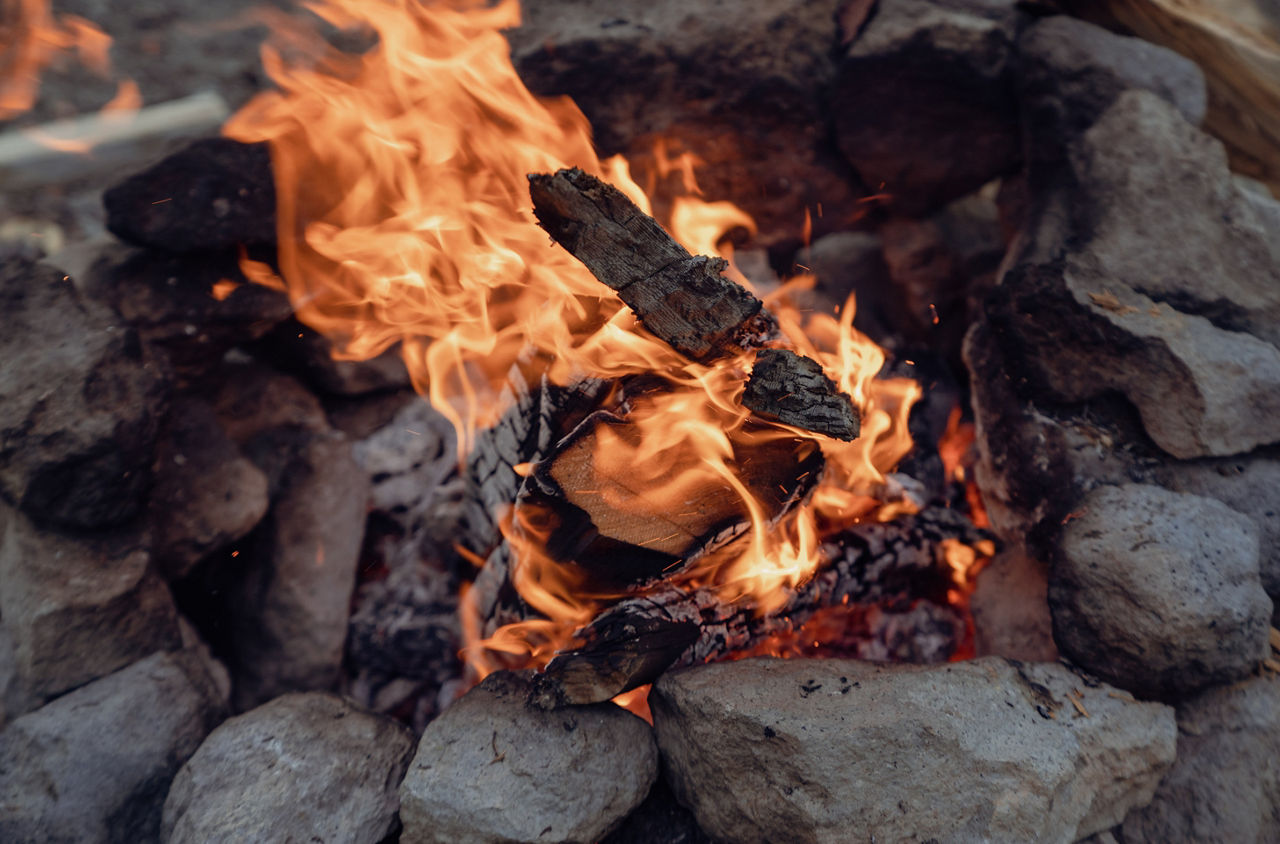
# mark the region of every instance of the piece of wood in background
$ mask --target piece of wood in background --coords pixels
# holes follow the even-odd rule
[[[833,381],[825,375],[820,365],[811,359],[785,349],[766,349],[759,352],[742,398],[743,405],[758,415],[806,430],[822,433],[840,440],[851,441],[859,435],[860,424],[858,413],[850,398],[841,392]]]
[[[538,677],[533,702],[549,708],[603,701],[654,680],[670,667],[700,664],[752,648],[777,633],[796,628],[818,610],[842,604],[869,604],[906,590],[925,589],[931,572],[936,578],[945,577],[945,563],[940,556],[945,538],[971,545],[992,539],[956,510],[931,508],[890,522],[859,524],[831,539],[824,549],[827,565],[797,589],[789,590],[785,604],[776,612],[758,616],[752,603],[728,604],[709,588],[686,589],[667,583],[650,592],[622,600],[577,632],[581,647],[557,655]],[[682,650],[675,650],[691,625],[698,632]],[[651,653],[644,653],[648,643],[658,643]]]

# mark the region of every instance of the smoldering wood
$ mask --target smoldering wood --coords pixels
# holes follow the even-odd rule
[[[700,664],[751,648],[774,634],[796,628],[818,610],[841,604],[870,604],[913,588],[930,572],[942,574],[942,540],[952,539],[970,545],[994,539],[957,510],[932,508],[890,522],[859,524],[824,543],[825,567],[797,589],[790,590],[782,608],[766,615],[758,615],[750,604],[724,602],[712,588],[689,589],[669,583],[647,593],[620,601],[575,633],[582,646],[556,656],[539,676],[532,701],[547,708],[603,701],[654,680],[670,667]],[[698,634],[682,649],[676,647],[692,626]]]
[[[744,532],[752,519],[748,505],[729,482],[712,477],[683,484],[677,499],[672,493],[635,481],[633,467],[607,460],[615,437],[620,448],[638,448],[643,434],[639,426],[606,410],[591,414],[540,462],[526,486],[520,507],[549,507],[556,512],[558,524],[546,545],[552,556],[589,570],[598,582],[616,587],[672,574],[689,561],[714,550]],[[777,521],[805,497],[819,479],[825,461],[814,441],[797,438],[770,438],[755,442],[744,436],[731,438],[739,480],[751,493],[769,524]],[[668,454],[675,463],[682,464],[683,454]],[[687,456],[691,464],[700,458],[691,452]]]
[[[752,372],[742,398],[743,405],[761,417],[830,436],[838,440],[851,441],[857,438],[860,428],[859,416],[852,402],[823,371],[821,366],[811,359],[786,349],[764,349],[757,354]]]
[[[576,168],[529,176],[534,211],[540,225],[561,245],[586,265],[596,278],[619,294],[648,330],[682,354],[698,362],[707,362],[754,347],[763,338],[776,334],[776,324],[759,299],[721,274],[728,264],[723,259],[692,255],[616,188]]]

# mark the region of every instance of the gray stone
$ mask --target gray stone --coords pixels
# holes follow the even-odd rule
[[[830,140],[824,89],[833,80],[837,0],[759,0],[749,3],[715,0],[692,5],[682,0],[664,0],[621,6],[613,0],[545,0],[524,6],[522,27],[508,32],[514,65],[532,92],[542,95],[569,95],[591,121],[596,147],[604,154],[625,153],[640,184],[655,186],[660,214],[669,186],[657,144],[664,143],[669,157],[687,150],[701,161],[696,177],[706,199],[733,201],[756,219],[762,240],[799,242],[806,210],[810,210],[816,235],[838,229],[858,212],[857,193],[846,164]]]
[[[1172,770],[1164,777],[1150,805],[1130,812],[1122,827],[1124,844],[1161,844],[1176,841],[1270,842],[1280,840],[1280,681],[1270,674],[1232,686],[1212,689],[1178,706],[1178,756]]]
[[[1068,144],[1088,128],[1125,90],[1138,89],[1150,91],[1171,103],[1191,125],[1199,125],[1208,109],[1204,75],[1195,63],[1169,49],[1138,38],[1120,36],[1076,18],[1060,15],[1043,19],[1024,30],[1018,41],[1018,71],[1016,79],[1024,126],[1031,145],[1029,156],[1037,160],[1060,159]]]
[[[0,619],[12,638],[18,683],[33,704],[117,670],[156,651],[175,649],[181,644],[176,612],[168,587],[149,567],[150,557],[142,538],[129,534],[88,539],[72,538],[41,530],[18,512],[0,505]]]
[[[280,484],[269,514],[237,559],[239,569],[227,572],[229,599],[226,609],[230,635],[229,666],[235,678],[234,704],[239,712],[286,692],[330,689],[338,678],[367,510],[368,480],[352,457],[350,442],[334,431],[304,436],[278,455]]]
[[[158,835],[162,805],[171,779],[224,714],[226,705],[200,659],[189,653],[157,654],[83,687],[13,721],[0,735],[0,841],[31,844],[153,841]]]
[[[391,833],[399,803],[397,789],[414,751],[412,733],[389,719],[368,713],[333,695],[315,693],[287,694],[222,724],[210,734],[174,778],[164,805],[161,840],[168,842],[324,841],[375,844]]]
[[[891,208],[916,217],[974,191],[994,178],[1016,171],[1021,162],[1020,136],[1010,74],[1019,19],[1014,0],[885,0],[848,48],[831,94],[838,145],[868,186],[888,195]]]
[[[1084,498],[1078,515],[1063,530],[1060,556],[1050,571],[1049,600],[1053,615],[1055,641],[1065,656],[1108,681],[1144,696],[1175,697],[1248,676],[1266,654],[1272,605],[1259,580],[1257,529],[1250,520],[1216,500],[1172,492],[1148,484],[1098,488]]]
[[[362,360],[339,359],[334,356],[334,344],[322,335],[294,320],[289,320],[277,326],[261,340],[258,346],[260,356],[295,373],[318,390],[331,395],[351,397],[375,392],[402,389],[412,386],[410,377],[401,354],[401,347],[397,344],[378,356]]]
[[[94,528],[123,523],[137,513],[148,482],[151,448],[167,382],[156,362],[106,307],[81,296],[61,270],[18,260],[0,263],[0,309],[5,313],[5,327],[0,336],[0,432],[0,495],[43,521],[76,528]]]
[[[149,509],[155,540],[154,554],[161,569],[170,580],[184,577],[205,555],[245,536],[263,518],[268,508],[268,482],[263,472],[241,454],[222,429],[207,402],[194,399],[177,400],[156,450],[155,484]]]
[[[650,696],[664,766],[675,794],[713,838],[738,842],[845,842],[855,836],[886,840],[1070,842],[1116,824],[1130,808],[1146,803],[1175,754],[1174,710],[1161,704],[1140,703],[1059,664],[1023,664],[989,657],[935,667],[887,666],[844,660],[748,660],[710,665],[664,675]]]
[[[1031,557],[1024,547],[1007,547],[994,557],[979,573],[974,591],[970,598],[970,606],[974,627],[976,653],[980,656],[993,655],[1027,661],[1049,662],[1058,659],[1058,652],[1052,636],[1052,624],[1048,601],[1048,567]]]
[[[491,675],[427,727],[401,789],[402,842],[448,844],[538,842],[594,842],[603,837],[643,801],[657,777],[657,752],[649,725],[613,704],[572,707],[557,711],[542,710],[526,703],[532,685],[527,677],[501,672]]]
[[[1000,281],[986,301],[985,318],[996,340],[1016,362],[1031,399],[1080,402],[1117,390],[1136,406],[1148,435],[1166,452],[1180,458],[1241,453],[1280,439],[1280,352],[1273,343],[1280,320],[1273,315],[1280,301],[1280,238],[1268,235],[1271,225],[1231,183],[1220,146],[1185,123],[1175,109],[1153,94],[1134,90],[1123,94],[1073,149],[1071,187],[1042,192],[1006,259]]]

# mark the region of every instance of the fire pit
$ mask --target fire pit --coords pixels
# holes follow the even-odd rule
[[[0,840],[792,841],[1269,840],[1279,833],[1280,667],[1272,598],[1280,588],[1280,206],[1263,184],[1231,172],[1221,143],[1199,128],[1216,98],[1191,60],[1035,3],[953,0],[705,5],[530,2],[469,3],[321,0],[309,16],[255,10],[227,27],[265,26],[264,85],[211,137],[139,161],[132,175],[62,184],[68,209],[102,196],[101,237],[85,219],[53,215],[73,245],[54,254],[37,247],[49,185],[12,198],[33,220],[0,268],[9,319],[0,392]],[[96,28],[31,4],[11,11],[21,78],[65,48],[93,57]],[[15,114],[33,104],[34,88],[11,84],[0,99]]]

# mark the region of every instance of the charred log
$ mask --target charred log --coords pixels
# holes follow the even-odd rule
[[[777,337],[777,321],[752,294],[720,273],[728,266],[724,259],[693,256],[617,189],[578,169],[529,175],[534,210],[540,225],[629,306],[649,331],[688,358],[704,363],[760,347]],[[853,439],[858,434],[856,411],[815,362],[791,352],[787,358],[772,356],[765,364],[776,373],[782,363],[789,376],[758,381],[750,408],[763,408],[767,417],[842,439]],[[803,402],[817,403],[817,411],[803,412]],[[800,379],[804,381],[802,393],[792,392]],[[812,378],[809,370],[816,370],[821,378]]]
[[[686,589],[672,584],[619,602],[576,633],[583,646],[555,657],[538,678],[533,702],[549,707],[599,702],[650,682],[674,665],[690,665],[713,661],[731,653],[748,651],[773,635],[793,629],[818,610],[842,604],[869,604],[889,598],[933,575],[941,577],[945,563],[941,558],[944,539],[956,540],[969,545],[992,539],[956,510],[933,508],[892,522],[860,524],[832,538],[824,548],[827,566],[789,594],[785,604],[776,612],[759,616],[751,605],[725,603],[711,588]],[[697,632],[682,649],[677,647],[692,627]]]
[[[837,385],[825,375],[820,365],[811,359],[788,350],[768,349],[759,352],[742,398],[743,405],[760,416],[800,428],[824,434],[840,440],[851,441],[858,436],[860,427],[858,414],[850,398],[839,391]]]

